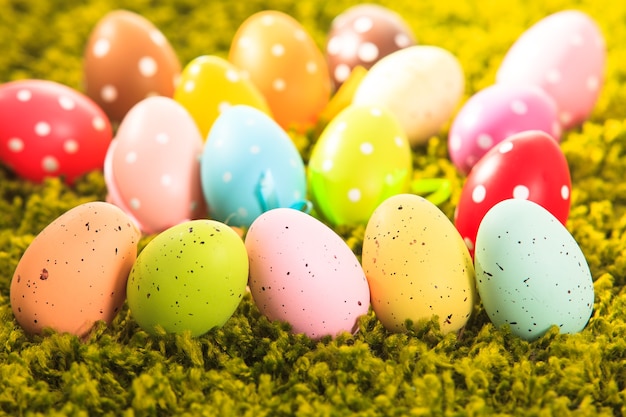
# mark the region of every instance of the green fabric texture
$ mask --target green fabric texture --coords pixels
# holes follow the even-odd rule
[[[10,281],[19,259],[32,240],[49,222],[79,203],[105,199],[106,189],[101,171],[90,173],[70,187],[55,178],[36,185],[16,178],[5,166],[0,170],[0,414],[15,416],[174,415],[197,416],[433,416],[517,415],[522,416],[605,416],[626,414],[626,244],[626,162],[626,23],[626,2],[567,1],[563,0],[380,1],[401,14],[414,30],[420,44],[438,45],[457,56],[466,74],[466,98],[495,81],[495,73],[506,51],[523,31],[552,12],[573,8],[585,11],[595,19],[604,34],[608,49],[606,82],[590,120],[581,127],[565,133],[561,146],[570,164],[573,185],[571,214],[567,226],[586,255],[592,273],[596,295],[593,314],[584,332],[572,335],[559,334],[557,327],[536,341],[526,342],[491,324],[485,312],[479,307],[462,333],[442,335],[435,321],[412,324],[406,334],[389,334],[372,313],[360,319],[360,332],[315,341],[291,333],[287,324],[268,322],[248,294],[227,324],[201,337],[166,334],[150,335],[138,328],[126,306],[110,326],[99,324],[88,342],[63,334],[28,337],[13,318],[9,297]],[[225,57],[236,29],[252,13],[266,9],[282,10],[300,21],[322,48],[333,17],[358,2],[352,0],[326,1],[225,1],[172,0],[168,2],[97,0],[87,2],[0,0],[0,82],[29,78],[49,79],[82,90],[82,53],[91,29],[107,12],[121,7],[143,15],[161,29],[176,51],[183,65],[200,55],[213,54]],[[415,178],[445,178],[451,181],[452,198],[440,206],[451,219],[464,180],[447,157],[447,125],[428,145],[414,150]],[[340,227],[336,230],[359,256],[364,227]],[[316,137],[316,132],[293,137],[306,161]],[[152,237],[143,236],[140,250]]]

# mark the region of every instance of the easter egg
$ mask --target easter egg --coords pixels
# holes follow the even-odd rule
[[[97,321],[111,322],[125,302],[127,277],[137,256],[137,245],[141,235],[128,217],[116,206],[103,202],[92,202],[79,205],[64,213],[48,225],[35,237],[21,257],[12,278],[10,289],[11,306],[16,319],[28,334],[40,334],[47,329],[62,333],[70,333],[80,337],[86,337]]]
[[[527,200],[509,199],[500,202],[492,207],[484,217],[477,234],[475,259],[477,288],[485,310],[496,327],[508,325],[512,333],[526,340],[533,340],[540,337],[554,325],[558,326],[562,333],[575,333],[584,329],[591,315],[594,302],[594,291],[592,277],[583,253],[575,240],[562,223],[539,204]]]
[[[133,318],[147,333],[157,333],[158,326],[168,333],[181,333],[187,331],[193,336],[200,336],[213,328],[223,326],[235,311],[245,294],[248,275],[248,259],[243,241],[233,229],[215,220],[198,219],[178,224],[160,233],[146,245],[139,255],[130,272],[127,285],[128,304]]]
[[[0,161],[8,166],[19,176],[30,181],[41,182],[47,177],[63,177],[67,183],[72,183],[79,177],[91,171],[102,169],[107,149],[112,139],[112,127],[102,109],[88,97],[67,86],[51,81],[33,79],[9,82],[0,85]]]
[[[559,119],[564,129],[569,129],[581,124],[590,116],[603,86],[606,63],[606,44],[600,29],[590,16],[580,10],[563,10],[547,16],[526,30],[516,41],[507,52],[497,72],[496,79],[497,83],[535,85],[545,90],[554,100],[557,106]]]
[[[186,110],[173,99],[161,96],[153,96],[145,99],[136,104],[127,114],[120,125],[115,138],[108,150],[104,170],[108,194],[107,200],[117,205],[132,217],[142,231],[148,234],[160,232],[183,221],[205,217],[206,207],[201,188],[199,159],[202,153],[203,141],[195,122]]]
[[[371,67],[356,89],[352,103],[359,104],[386,106],[397,117],[412,146],[424,145],[432,136],[437,134],[451,117],[463,95],[465,83],[463,70],[457,58],[447,50],[436,46],[422,45],[414,45],[396,51],[381,59]]]
[[[83,62],[83,76],[87,95],[102,107],[113,123],[118,124],[130,109],[141,100],[149,96],[160,95],[169,97],[173,96],[177,78],[180,76],[181,66],[174,50],[162,32],[149,21],[136,13],[125,10],[114,10],[102,17],[91,31],[84,51]]]
[[[362,250],[362,263],[370,288],[372,308],[386,329],[393,332],[402,332],[406,330],[406,321],[429,320],[436,316],[442,332],[446,333],[460,330],[467,322],[477,301],[475,292],[474,269],[470,255],[459,234],[444,213],[435,205],[422,197],[412,194],[400,194],[388,198],[377,207],[366,226]]]
[[[319,214],[330,223],[334,225],[351,224],[365,224],[376,207],[384,200],[392,195],[407,192],[413,171],[410,145],[396,117],[387,108],[370,105],[356,105],[352,104],[340,112],[324,129],[313,147],[308,166],[308,180],[310,193],[314,206]]]
[[[174,99],[185,107],[194,119],[200,130],[202,136],[205,140],[208,133],[217,116],[225,109],[233,105],[244,104],[254,107],[270,115],[270,110],[264,97],[252,82],[241,71],[228,61],[216,56],[200,56],[191,61],[184,69],[177,87],[174,93]]]
[[[416,44],[415,36],[406,21],[397,13],[383,6],[372,4],[359,4],[349,8],[335,18],[332,23],[328,35],[325,49],[328,67],[335,87],[341,86],[348,78],[355,67],[360,66],[368,69],[379,60],[393,52]]]
[[[557,218],[561,223],[565,224],[569,215],[570,203],[571,181],[569,168],[566,158],[556,141],[543,131],[527,131],[512,135],[486,153],[470,172],[462,189],[455,215],[455,225],[473,255],[474,252],[476,233],[483,218],[490,208],[500,201],[512,198],[532,200],[545,208]]]
[[[208,205],[211,218],[238,227],[248,227],[259,215],[268,210],[280,207],[308,207],[306,199],[307,188],[304,163],[300,154],[289,136],[274,120],[258,109],[245,105],[235,105],[225,110],[219,115],[209,133],[201,158],[201,183],[204,197]]]
[[[287,130],[294,128],[298,130],[305,130],[315,125],[320,113],[329,101],[331,88],[331,82],[324,56],[315,42],[300,23],[290,16],[282,12],[271,10],[265,10],[254,14],[245,20],[234,35],[228,57],[229,61],[249,75],[250,79],[264,96],[275,119],[281,127]]]
[[[302,333],[314,339],[337,335],[343,332],[355,333],[358,329],[358,318],[368,313],[370,296],[366,278],[356,256],[341,237],[326,225],[310,215],[297,210],[286,208],[277,208],[264,213],[256,219],[250,227],[245,239],[245,245],[249,255],[250,269],[249,285],[252,296],[261,313],[273,321],[282,321],[290,324],[294,333]]]
[[[551,135],[555,140],[560,141],[561,130],[556,105],[551,97],[540,88],[530,85],[517,85],[495,84],[480,91],[471,97],[464,105],[454,119],[448,137],[448,146],[450,158],[461,173],[467,174],[486,152],[506,138],[518,132],[529,130],[539,130]]]

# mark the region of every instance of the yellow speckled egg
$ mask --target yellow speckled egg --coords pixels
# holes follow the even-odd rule
[[[376,208],[367,224],[362,249],[362,265],[369,283],[372,306],[378,318],[389,332],[405,332],[407,319],[416,322],[437,316],[442,333],[458,331],[465,325],[471,314],[476,301],[475,274],[470,254],[460,235],[446,215],[435,205],[422,197],[411,194],[398,194],[387,199]]]
[[[111,322],[126,300],[126,284],[130,270],[136,259],[138,241],[141,235],[135,225],[123,211],[110,203],[100,202],[91,202],[79,205],[66,212],[52,222],[37,235],[26,250],[18,263],[11,282],[10,295],[12,310],[18,322],[28,334],[39,334],[47,328],[63,333],[71,333],[81,337],[86,337],[97,321]]]

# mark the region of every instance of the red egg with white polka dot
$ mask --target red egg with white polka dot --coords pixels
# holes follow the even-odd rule
[[[326,47],[327,62],[332,79],[336,88],[342,85],[356,66],[361,66],[368,69],[381,58],[397,50],[416,44],[416,40],[411,28],[399,14],[383,6],[372,4],[361,4],[349,8],[333,20],[328,36]]]
[[[592,17],[581,11],[575,10],[564,10],[548,16],[536,23],[521,35],[508,51],[497,73],[497,83],[508,84],[529,84],[538,86],[545,90],[556,102],[561,123],[565,130],[580,125],[589,117],[595,105],[604,81],[604,74],[606,63],[606,44],[600,29]]]
[[[181,72],[181,65],[175,52],[163,33],[144,17],[126,10],[116,10],[107,14],[99,21],[90,34],[84,53],[83,69],[86,94],[101,106],[113,123],[119,123],[132,106],[148,96],[158,95],[173,97],[177,80]]]
[[[504,140],[487,152],[471,171],[463,187],[455,215],[455,225],[473,255],[476,236],[481,221],[490,208],[501,201],[513,198],[526,199],[541,205],[565,225],[569,215],[570,205],[571,180],[569,167],[563,153],[556,140],[544,132],[530,130],[517,133]]]
[[[561,132],[556,105],[553,99],[540,88],[530,85],[513,85],[495,84],[477,92],[465,103],[456,116],[450,128],[448,139],[448,150],[451,159],[461,173],[467,174],[486,152],[506,138],[518,132],[529,130],[542,130],[560,142]]]
[[[106,152],[112,138],[112,128],[108,118],[99,106],[86,96],[68,86],[51,81],[34,79],[9,82],[0,86],[0,160],[21,177],[36,182],[42,181],[47,177],[62,177],[68,183],[72,183],[79,177],[91,171],[102,169]]]
[[[313,39],[300,23],[287,14],[272,9],[256,13],[244,21],[235,34],[229,53],[228,60],[247,75],[265,97],[276,122],[285,130],[294,129],[303,131],[315,125],[322,111],[329,102],[331,87],[331,82],[324,56]]]

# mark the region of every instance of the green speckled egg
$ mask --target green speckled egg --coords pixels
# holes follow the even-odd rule
[[[584,255],[576,241],[559,220],[543,207],[529,200],[509,199],[494,205],[483,218],[478,230],[475,248],[475,263],[477,286],[482,303],[492,322],[498,327],[508,324],[513,333],[527,340],[532,340],[542,336],[552,325],[558,325],[562,333],[575,333],[584,329],[592,312],[594,300],[594,290],[591,274]]]
[[[127,297],[132,316],[143,329],[154,334],[157,326],[162,326],[167,333],[179,333],[189,330],[193,336],[199,336],[216,327],[221,327],[232,315],[241,301],[246,289],[248,273],[248,258],[243,240],[233,229],[222,223],[211,220],[192,220],[172,227],[162,232],[149,242],[139,255],[130,273],[127,289]]]

